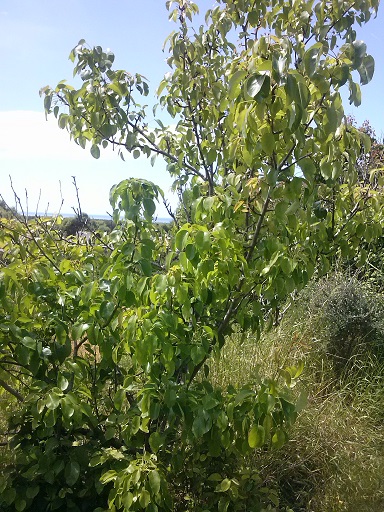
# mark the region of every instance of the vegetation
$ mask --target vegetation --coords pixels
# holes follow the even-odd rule
[[[384,309],[382,293],[346,274],[342,275],[338,273],[321,280],[310,283],[287,312],[281,324],[256,343],[252,336],[247,336],[242,343],[238,336],[228,343],[217,361],[212,362],[211,378],[222,385],[229,382],[240,384],[256,374],[261,376],[275,374],[284,360],[306,360],[306,366],[303,376],[295,387],[296,395],[307,389],[309,396],[308,402],[290,431],[290,441],[278,452],[258,451],[252,457],[252,464],[260,469],[260,473],[269,487],[274,487],[278,490],[281,503],[289,505],[294,511],[329,512],[361,511],[379,512],[383,507],[384,493],[382,482],[384,458],[383,402],[384,398],[384,375],[383,352],[375,356],[366,352],[346,362],[343,373],[335,372],[334,354],[326,349],[328,340],[339,334],[339,325],[344,325],[345,297],[342,293],[343,285],[354,286],[355,297],[364,304],[368,295],[372,300],[376,298],[375,309],[383,315]],[[361,332],[359,316],[355,324],[357,336]],[[384,329],[382,325],[376,335],[384,340]],[[330,290],[334,291],[332,306],[328,303]],[[351,313],[348,309],[351,331],[354,327]],[[369,339],[370,331],[369,327],[365,334]]]
[[[0,197],[0,218],[13,218],[18,216],[18,214],[15,208],[13,207],[9,207],[5,201]]]
[[[277,321],[287,298],[301,291],[314,275],[326,274],[337,257],[354,259],[361,239],[373,240],[381,235],[382,207],[382,172],[373,168],[363,182],[358,168],[371,146],[371,136],[345,121],[339,88],[348,84],[351,103],[360,104],[360,87],[354,80],[356,70],[363,85],[373,77],[374,62],[356,36],[353,23],[365,23],[377,8],[378,2],[280,2],[276,4],[223,0],[206,14],[206,27],[192,28],[197,7],[189,1],[166,2],[177,29],[168,39],[170,73],[158,88],[159,103],[175,119],[176,129],[166,128],[160,119],[155,130],[137,96],[148,96],[148,85],[144,77],[113,69],[114,54],[81,42],[69,54],[83,83],[78,91],[64,81],[42,90],[45,107],[83,148],[89,142],[95,159],[110,144],[134,156],[163,157],[185,206],[171,230],[165,230],[154,221],[157,200],[166,200],[157,185],[140,179],[125,180],[113,187],[110,194],[115,224],[111,232],[91,234],[89,241],[57,232],[54,219],[31,220],[23,218],[1,220],[0,243],[6,257],[0,266],[0,385],[16,404],[10,417],[0,485],[1,510],[130,511],[281,511],[289,507],[299,510],[316,503],[332,472],[334,444],[326,437],[349,423],[347,400],[337,385],[330,387],[339,394],[335,421],[319,440],[318,452],[326,455],[316,460],[308,430],[322,415],[315,414],[311,402],[300,428],[293,426],[310,390],[312,403],[330,393],[319,372],[320,352],[299,350],[289,355],[297,334],[276,353],[275,365],[268,368],[268,339],[257,357],[261,369],[237,367],[239,378],[232,380],[227,366],[215,367],[231,346],[240,351],[242,339],[255,339]],[[346,344],[329,330],[323,344],[333,379],[343,374],[338,361],[358,352],[346,352]],[[321,378],[299,384],[305,357]],[[378,362],[380,326],[364,356]],[[301,458],[301,487],[291,479],[297,452]],[[372,310],[372,301],[357,289],[364,313]],[[323,314],[340,316],[338,297]],[[342,502],[344,498],[329,489],[327,496]],[[286,445],[290,430],[298,441]],[[279,452],[291,458],[285,464]],[[383,497],[374,490],[376,502]]]
[[[61,220],[60,227],[61,231],[67,236],[72,236],[77,235],[81,233],[93,233],[97,231],[106,232],[104,231],[110,232],[113,228],[113,223],[111,220],[107,221],[100,219],[95,219],[91,218],[85,213],[81,213],[81,215],[77,215],[73,217],[68,217]]]

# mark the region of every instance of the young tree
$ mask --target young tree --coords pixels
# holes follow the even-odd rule
[[[23,382],[29,386],[20,414],[13,419],[16,471],[4,479],[3,508],[47,507],[64,510],[259,510],[277,503],[276,495],[264,491],[255,471],[247,465],[246,454],[258,447],[279,448],[287,439],[286,430],[299,411],[287,392],[300,373],[300,367],[288,367],[278,379],[255,380],[243,389],[216,389],[209,380],[209,359],[221,349],[234,328],[258,332],[283,297],[306,284],[317,268],[323,273],[337,250],[347,256],[355,253],[366,224],[371,223],[374,237],[380,234],[381,198],[378,179],[370,187],[359,184],[356,166],[362,150],[369,151],[369,137],[346,122],[339,89],[347,84],[353,104],[360,104],[360,87],[352,74],[357,71],[363,85],[373,77],[374,62],[357,36],[353,25],[365,23],[377,9],[378,1],[265,1],[223,0],[205,14],[205,26],[193,27],[197,6],[187,0],[166,3],[177,29],[167,40],[171,70],[158,87],[159,104],[175,119],[176,129],[166,128],[160,120],[154,129],[137,97],[149,95],[146,78],[113,68],[114,55],[80,41],[70,55],[84,84],[79,90],[61,81],[55,89],[43,88],[45,107],[83,148],[89,141],[94,158],[109,144],[135,156],[163,157],[180,193],[186,188],[189,222],[179,227],[174,235],[160,231],[153,221],[156,203],[164,194],[154,183],[136,179],[125,180],[110,190],[117,228],[98,245],[82,247],[63,242],[59,253],[52,237],[33,234],[27,256],[15,251],[13,263],[2,270],[2,342],[10,360],[23,367]],[[10,248],[20,237],[20,226],[11,224],[4,231],[2,244]],[[11,300],[20,310],[12,313]],[[19,263],[27,259],[27,269]]]

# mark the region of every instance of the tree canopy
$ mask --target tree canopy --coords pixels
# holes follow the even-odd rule
[[[156,202],[166,199],[161,188],[142,179],[126,179],[109,192],[116,225],[110,234],[101,234],[90,243],[56,237],[51,222],[2,221],[0,243],[8,257],[0,272],[0,330],[1,336],[0,385],[21,404],[11,421],[13,460],[0,485],[2,509],[77,510],[190,510],[199,511],[266,510],[278,506],[278,497],[264,488],[255,471],[247,466],[247,454],[260,447],[278,449],[287,441],[287,430],[303,406],[305,396],[294,398],[290,390],[303,369],[302,361],[282,368],[279,376],[258,377],[242,389],[214,387],[209,379],[209,363],[235,330],[259,332],[265,324],[272,324],[277,306],[294,291],[302,288],[315,273],[326,272],[335,254],[354,256],[362,237],[368,240],[381,235],[382,171],[372,168],[368,182],[359,181],[358,161],[370,148],[370,136],[346,122],[339,88],[349,87],[350,103],[361,104],[360,86],[372,78],[375,63],[354,29],[376,13],[378,1],[266,1],[222,0],[205,14],[205,25],[195,26],[196,5],[186,0],[166,3],[176,28],[166,41],[170,70],[157,88],[158,103],[175,121],[168,128],[159,117],[155,125],[143,103],[150,90],[145,77],[113,68],[114,53],[79,42],[69,55],[83,84],[77,89],[62,81],[54,88],[42,88],[47,115],[53,113],[74,140],[98,159],[109,144],[119,149],[120,156],[163,158],[186,207],[182,225],[177,220],[172,231],[163,231],[154,221]]]

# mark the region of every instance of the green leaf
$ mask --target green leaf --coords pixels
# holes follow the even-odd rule
[[[78,462],[76,461],[71,461],[66,464],[65,469],[65,474],[64,472],[66,482],[69,486],[73,486],[77,481],[80,475],[80,466]]]
[[[300,100],[300,106],[304,109],[308,106],[311,96],[309,89],[303,81],[299,81],[298,84],[298,88]]]
[[[305,52],[303,60],[306,72],[310,78],[315,74],[321,53],[321,51],[323,46],[320,42],[315,44]]]
[[[100,481],[104,484],[106,484],[116,479],[117,475],[117,472],[114,470],[110,470],[103,473],[104,474],[100,477]]]
[[[309,181],[312,182],[316,172],[316,167],[312,159],[308,158],[305,158],[299,161],[299,165],[303,173],[305,178]]]
[[[343,64],[335,67],[333,71],[332,78],[332,83],[336,84],[340,87],[344,85],[347,81],[350,74],[349,66],[347,64]]]
[[[187,238],[189,234],[188,230],[184,229],[181,229],[176,233],[175,242],[176,249],[180,250],[180,251],[184,249],[186,242]]]
[[[198,415],[195,418],[192,425],[192,431],[194,435],[196,438],[200,438],[210,430],[212,425],[212,419],[210,415],[205,411],[199,411]]]
[[[163,435],[156,431],[151,434],[149,438],[149,442],[151,449],[154,453],[157,453],[160,447],[163,446],[165,439]]]
[[[105,320],[105,321],[109,321],[115,309],[115,304],[112,302],[107,301],[103,301],[100,306],[99,310],[101,318]]]
[[[14,501],[16,497],[16,491],[13,487],[6,489],[2,494],[2,499],[9,505],[11,505]]]
[[[202,403],[204,410],[208,411],[209,410],[215,408],[220,402],[212,395],[210,394],[203,397]]]
[[[275,148],[275,138],[272,132],[264,132],[261,138],[261,145],[263,150],[266,154],[270,156],[274,152]]]
[[[51,408],[49,409],[48,409],[44,416],[44,423],[48,428],[53,427],[56,423],[56,410],[52,408]]]
[[[234,405],[236,406],[242,403],[247,399],[255,396],[255,391],[247,389],[243,389],[237,394],[234,401]]]
[[[16,499],[14,504],[15,506],[15,510],[19,512],[25,510],[27,503],[23,498],[19,497],[17,498]]]
[[[152,217],[154,214],[156,210],[156,206],[154,202],[151,198],[144,198],[143,200],[143,204],[145,211],[148,215],[150,217]]]
[[[76,341],[80,340],[81,337],[85,330],[86,331],[88,329],[89,325],[87,324],[82,323],[82,324],[73,325],[71,331],[72,338],[75,342]]]
[[[143,273],[145,276],[150,277],[152,274],[152,266],[151,262],[145,259],[141,259],[139,263]]]
[[[218,504],[218,512],[227,512],[228,508],[230,504],[230,498],[227,498],[221,497]]]
[[[100,151],[99,147],[95,144],[93,144],[90,151],[93,158],[98,159],[100,156]]]
[[[116,409],[120,411],[123,403],[126,398],[126,390],[122,388],[121,388],[117,390],[114,397],[114,405]]]
[[[356,107],[361,105],[361,90],[359,84],[356,83],[352,81],[350,81],[350,91],[349,100],[351,105],[353,103]]]
[[[69,383],[65,376],[61,374],[59,374],[58,379],[58,385],[61,390],[64,391],[68,388]]]
[[[332,164],[325,158],[324,157],[320,163],[320,170],[322,175],[325,179],[329,179],[332,175]]]
[[[32,486],[27,488],[26,493],[26,497],[30,499],[33,499],[39,493],[40,487],[39,485],[34,485]]]
[[[188,244],[185,249],[185,252],[188,259],[189,260],[191,261],[194,258],[196,253],[196,249],[194,244]]]
[[[212,481],[221,482],[222,480],[222,476],[218,473],[213,473],[208,477],[208,481]]]
[[[168,283],[167,276],[163,275],[157,275],[155,279],[155,284],[156,290],[161,296],[167,289]]]
[[[149,478],[149,482],[152,494],[156,495],[159,494],[161,481],[160,476],[157,470],[151,470],[148,477]]]
[[[260,18],[260,12],[257,10],[249,12],[248,17],[248,23],[251,25],[249,26],[255,27],[259,24]]]
[[[281,268],[284,274],[289,275],[291,274],[292,270],[292,264],[290,259],[284,256],[280,262],[280,264]]]
[[[281,429],[277,429],[273,436],[272,437],[272,448],[277,449],[281,448],[286,442],[287,440],[287,434]]]
[[[294,102],[300,109],[304,109],[308,106],[311,96],[310,92],[308,88],[302,78],[297,79],[295,75],[290,72],[287,77],[286,90],[288,96],[290,100]]]
[[[308,391],[303,389],[300,394],[296,402],[295,407],[296,412],[299,413],[305,408],[308,402]]]
[[[285,88],[288,96],[291,101],[298,102],[299,100],[299,92],[296,78],[292,73],[288,73],[287,80]]]
[[[67,396],[61,399],[61,406],[62,412],[64,419],[69,420],[73,415],[75,410],[74,405],[70,399]]]
[[[44,101],[44,109],[47,111],[49,111],[51,107],[52,100],[52,96],[49,94],[45,96]]]
[[[228,96],[231,100],[237,97],[240,91],[240,85],[241,81],[245,78],[246,74],[246,71],[242,70],[237,70],[231,77],[228,84],[229,88],[228,92]]]
[[[244,87],[244,91],[246,99],[257,99],[259,100],[265,98],[269,95],[270,89],[270,76],[266,73],[261,74],[259,73],[255,73],[246,80]]]
[[[275,186],[277,181],[278,175],[278,171],[276,168],[272,167],[272,169],[271,167],[267,173],[266,180],[266,182],[269,184],[267,185]]]
[[[147,508],[151,501],[151,497],[149,492],[145,489],[144,488],[141,492],[139,499],[139,503],[142,508],[145,509]]]
[[[361,65],[363,61],[363,59],[366,54],[367,47],[363,40],[354,40],[352,44],[354,50],[354,54],[353,61],[354,69],[358,69]]]
[[[22,344],[26,347],[33,350],[33,349],[36,350],[37,346],[37,340],[33,339],[30,337],[24,337],[21,341]]]
[[[49,409],[53,410],[57,408],[60,404],[62,396],[63,395],[56,394],[56,393],[52,391],[47,397],[46,402],[46,407]]]
[[[259,425],[254,425],[250,430],[248,434],[248,443],[251,448],[257,448],[263,446],[263,445],[265,441],[265,431],[263,426]]]
[[[199,345],[194,345],[191,350],[191,356],[192,360],[195,365],[199,364],[204,358],[206,355],[206,351],[203,346]]]
[[[274,69],[276,76],[277,74],[277,80],[279,83],[284,74],[287,64],[287,60],[286,56],[280,55],[278,57],[274,54],[272,64],[273,62],[273,71]]]
[[[364,85],[368,84],[372,79],[374,74],[375,66],[375,62],[372,56],[368,55],[363,58],[363,61],[358,70],[360,77],[360,82],[363,86]]]
[[[221,483],[216,487],[215,491],[218,492],[226,492],[230,489],[231,485],[231,480],[227,478],[226,478],[221,481]]]
[[[134,496],[133,495],[131,492],[125,492],[122,496],[121,500],[125,510],[130,510],[132,505]]]

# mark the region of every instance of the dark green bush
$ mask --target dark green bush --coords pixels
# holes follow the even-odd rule
[[[380,359],[384,358],[384,324],[383,320],[384,308],[383,296],[366,283],[345,274],[335,274],[313,283],[303,292],[301,300],[304,306],[304,313],[312,318],[313,328],[313,338],[316,351],[322,352],[330,358],[337,377],[340,376],[357,362],[373,355]]]
[[[67,236],[71,235],[74,236],[81,232],[85,231],[94,230],[96,226],[93,220],[85,212],[80,215],[76,215],[75,217],[65,218],[61,224],[61,228],[65,235]]]

